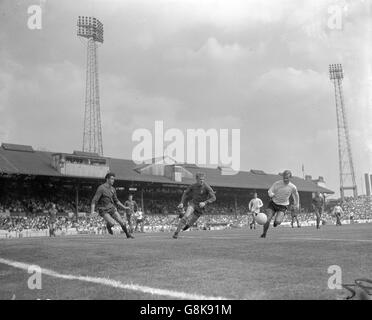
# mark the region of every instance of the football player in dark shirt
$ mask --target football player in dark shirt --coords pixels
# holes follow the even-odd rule
[[[180,204],[178,205],[178,209],[182,209],[187,200],[188,201],[188,205],[185,213],[182,217],[176,230],[172,238],[178,239],[178,235],[181,230],[185,231],[192,226],[203,213],[206,205],[215,201],[216,200],[215,193],[213,190],[205,181],[206,176],[205,173],[196,173],[196,183],[191,185],[184,191]]]
[[[133,222],[132,224],[133,217],[136,213],[138,210],[138,206],[136,202],[136,201],[133,200],[133,195],[129,195],[128,199],[129,200],[125,201],[124,205],[126,209],[126,217],[128,224],[129,230],[132,234],[133,232]]]
[[[324,199],[320,194],[319,192],[316,192],[316,194],[314,198],[312,199],[312,203],[313,209],[316,215],[316,228],[319,229],[320,229],[320,224],[321,216],[323,212],[324,208]]]
[[[53,203],[51,203],[51,207],[49,211],[49,219],[48,223],[49,229],[49,235],[50,237],[54,236],[54,237],[56,236],[55,233],[56,215],[57,213],[56,205]]]
[[[295,209],[295,208],[293,204],[293,200],[294,199],[290,198],[290,205],[288,207],[288,211],[290,212],[291,216],[291,227],[294,228],[294,223],[296,220],[297,226],[298,228],[302,228],[301,227],[300,223],[298,219],[298,215],[299,211]]]
[[[105,183],[99,186],[93,199],[91,205],[91,213],[94,214],[96,204],[98,204],[98,210],[99,214],[106,222],[108,232],[112,235],[113,233],[112,228],[115,224],[115,221],[117,221],[128,238],[135,238],[127,229],[125,223],[121,217],[117,210],[117,205],[126,210],[126,207],[119,201],[117,197],[115,188],[113,186],[115,179],[115,174],[111,173],[107,173],[105,177],[106,181]]]

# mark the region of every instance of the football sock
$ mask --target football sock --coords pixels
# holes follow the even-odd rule
[[[122,229],[128,238],[129,234],[127,229],[124,223],[122,226],[121,224],[121,226]]]

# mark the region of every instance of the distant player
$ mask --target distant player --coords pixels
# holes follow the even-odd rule
[[[316,193],[313,199],[312,200],[312,206],[314,211],[316,215],[316,228],[319,229],[320,229],[320,225],[321,217],[323,213],[324,209],[324,198],[319,194],[321,193],[317,192]]]
[[[53,202],[51,205],[51,207],[48,213],[49,213],[49,219],[48,223],[49,231],[49,235],[50,237],[54,236],[55,238],[55,229],[56,219],[57,211],[56,206]]]
[[[350,224],[354,223],[354,213],[352,212],[351,211],[349,215],[350,223]]]
[[[252,221],[249,226],[251,230],[253,228],[256,229],[256,225],[255,216],[256,215],[260,212],[260,208],[264,206],[263,205],[262,200],[257,197],[257,192],[254,192],[254,198],[250,200],[248,207],[249,211],[250,212],[251,212],[252,217]]]
[[[215,193],[211,187],[205,182],[206,174],[200,172],[196,174],[196,183],[190,185],[184,192],[180,204],[178,205],[178,209],[182,209],[187,200],[188,201],[188,205],[185,213],[180,220],[179,224],[173,236],[176,240],[180,231],[182,230],[184,231],[191,227],[203,213],[207,204],[214,202],[216,199]]]
[[[129,229],[132,234],[133,230],[133,225],[132,221],[135,215],[135,214],[138,210],[138,206],[136,202],[136,201],[133,200],[133,195],[129,195],[128,200],[125,201],[124,205],[126,213],[126,217]]]
[[[336,226],[340,226],[342,225],[341,222],[341,215],[344,213],[341,206],[340,205],[336,205],[333,210],[333,212],[332,212],[336,219]]]
[[[140,207],[137,212],[135,214],[136,222],[135,231],[138,231],[138,227],[140,226],[140,232],[144,233],[144,215]]]
[[[271,199],[266,210],[267,217],[267,221],[263,228],[263,233],[260,238],[265,238],[270,225],[271,220],[275,215],[274,227],[280,225],[283,220],[289,204],[289,199],[292,194],[294,201],[294,209],[298,211],[299,209],[299,196],[297,188],[294,184],[289,181],[292,176],[292,172],[286,169],[283,173],[283,179],[275,182],[268,191],[268,194]]]
[[[289,209],[291,216],[291,227],[294,228],[294,223],[296,220],[297,226],[299,229],[301,226],[298,219],[298,214],[299,210],[296,210],[294,207],[292,203],[289,207]]]
[[[125,210],[125,206],[119,201],[117,197],[115,188],[113,186],[115,179],[115,173],[107,173],[105,177],[106,182],[98,187],[95,195],[92,200],[91,207],[91,213],[94,214],[96,205],[98,204],[98,210],[99,214],[106,222],[108,232],[112,235],[113,233],[112,228],[115,224],[115,221],[117,221],[128,238],[135,238],[127,229],[125,224],[117,210],[117,206],[119,206]]]

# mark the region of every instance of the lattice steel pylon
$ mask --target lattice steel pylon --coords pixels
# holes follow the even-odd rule
[[[79,16],[77,24],[77,36],[88,39],[87,44],[87,57],[86,80],[85,110],[84,121],[83,146],[83,151],[97,153],[102,156],[103,154],[102,130],[101,125],[100,105],[99,86],[98,65],[97,50],[97,43],[103,43],[103,24],[97,19],[93,17],[87,17]]]
[[[341,200],[344,201],[345,195],[345,190],[353,190],[353,194],[356,199],[357,195],[357,188],[353,163],[351,145],[348,127],[347,118],[344,101],[342,85],[343,75],[342,64],[331,64],[329,67],[330,78],[334,85],[337,118],[338,138],[339,167],[340,185],[340,190]]]

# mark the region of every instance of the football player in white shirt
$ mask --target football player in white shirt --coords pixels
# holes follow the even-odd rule
[[[263,233],[260,238],[265,238],[270,225],[271,220],[275,215],[274,227],[280,225],[284,218],[286,210],[288,209],[289,201],[290,196],[292,195],[294,200],[294,204],[293,205],[295,210],[299,211],[299,196],[297,188],[294,184],[289,181],[292,176],[292,172],[286,169],[283,173],[283,179],[275,182],[268,191],[268,194],[271,199],[266,210],[267,217],[267,221],[263,228]]]
[[[140,226],[140,232],[144,233],[144,216],[142,211],[141,208],[138,208],[138,210],[135,214],[136,222],[135,231],[138,231],[138,227]]]
[[[336,219],[336,226],[340,226],[342,225],[341,222],[341,215],[344,213],[342,208],[338,203],[333,209],[333,215],[335,215]]]
[[[251,230],[253,226],[255,230],[256,228],[256,226],[255,215],[260,212],[260,209],[263,205],[262,201],[257,196],[257,192],[254,193],[254,198],[250,200],[248,207],[250,213],[251,212],[252,217],[252,221],[249,226]]]

